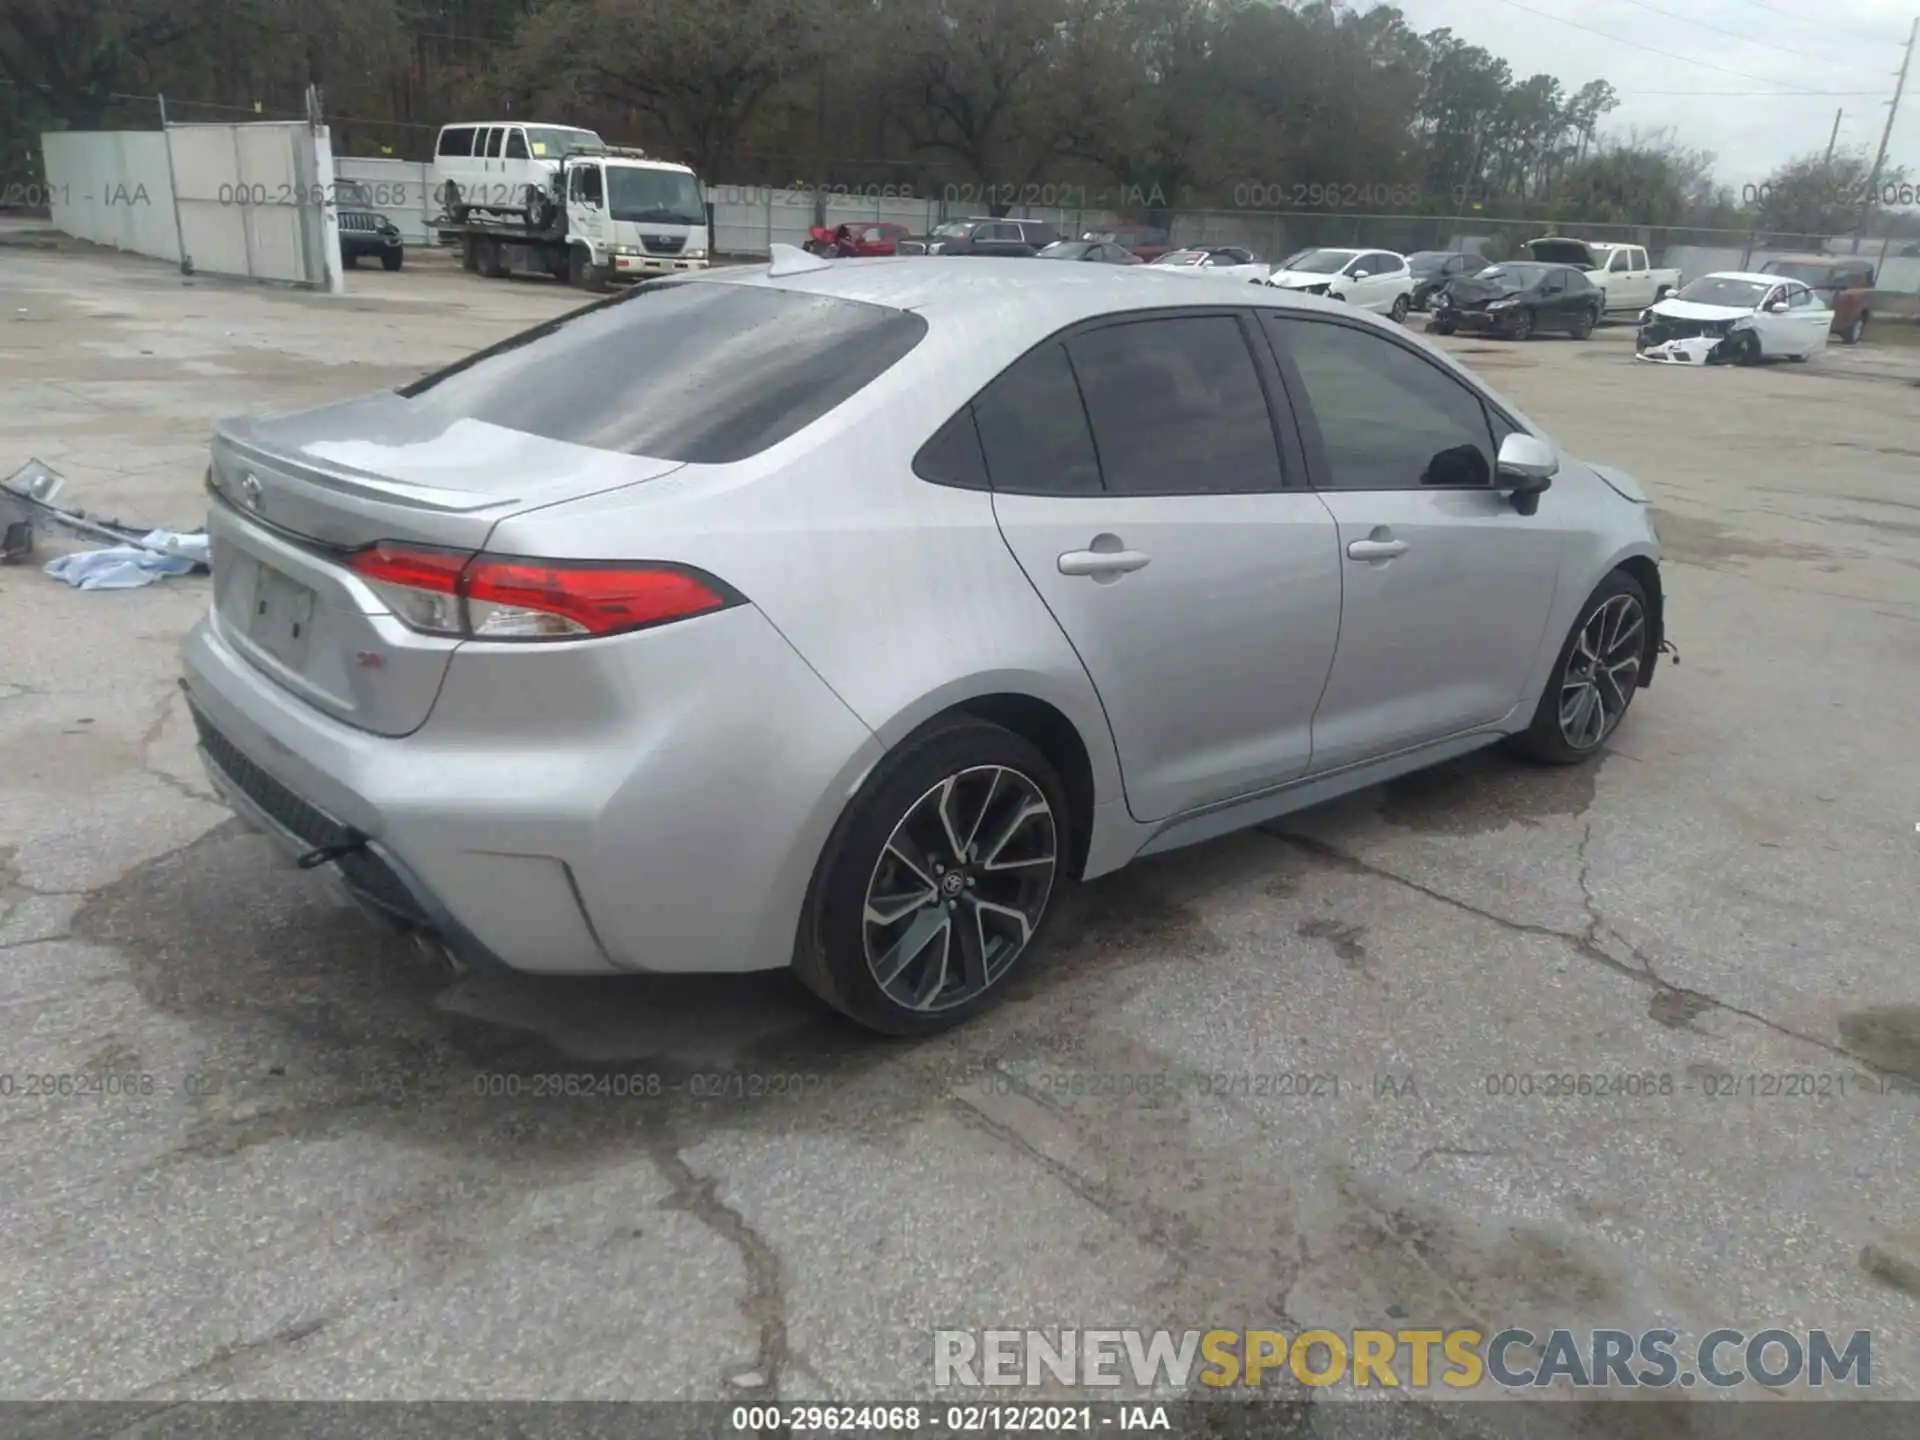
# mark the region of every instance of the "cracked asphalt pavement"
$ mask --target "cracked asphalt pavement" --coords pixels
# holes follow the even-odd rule
[[[0,1395],[9,1398],[896,1398],[930,1394],[935,1327],[1446,1325],[1872,1330],[1875,1394],[1920,1398],[1920,969],[1914,956],[1920,863],[1920,461],[1911,361],[1870,345],[1801,365],[1693,373],[1633,365],[1623,329],[1590,340],[1453,346],[1578,452],[1639,473],[1658,503],[1680,665],[1665,665],[1600,765],[1553,772],[1483,755],[1104,879],[1072,895],[1051,952],[980,1022],[925,1044],[876,1043],[831,1017],[787,979],[452,980],[370,925],[320,876],[286,869],[211,796],[174,686],[177,642],[209,602],[204,578],[89,595],[21,566],[0,573]],[[556,285],[481,281],[431,257],[397,275],[361,271],[345,299],[248,288],[79,247],[0,252],[0,471],[38,455],[69,477],[68,500],[131,520],[196,525],[209,427],[226,413],[314,403],[402,381],[576,303]],[[533,1098],[525,1076],[630,1075],[628,1097]],[[1544,1096],[1555,1074],[1650,1077],[1636,1094]],[[90,1094],[29,1094],[31,1076],[88,1077]]]

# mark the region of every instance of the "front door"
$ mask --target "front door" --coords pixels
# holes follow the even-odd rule
[[[1534,516],[1521,516],[1492,484],[1496,425],[1510,429],[1468,386],[1407,342],[1336,318],[1271,315],[1264,320],[1287,373],[1313,476],[1338,525],[1343,594],[1339,642],[1331,674],[1312,723],[1312,771],[1321,773],[1501,721],[1520,703],[1543,643],[1567,535],[1550,490]]]
[[[1103,322],[1028,353],[982,393],[974,408],[1000,528],[1017,561],[1077,652],[1105,709],[1122,769],[1127,807],[1137,821],[1155,821],[1282,783],[1305,773],[1310,760],[1312,715],[1332,660],[1339,622],[1341,577],[1333,522],[1322,499],[1299,483],[1300,450],[1290,439],[1284,467],[1262,375],[1275,384],[1271,361],[1252,348],[1258,336],[1240,310],[1210,308]]]

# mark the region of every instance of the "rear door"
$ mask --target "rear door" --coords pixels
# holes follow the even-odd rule
[[[1333,317],[1269,314],[1264,322],[1283,364],[1315,482],[1338,524],[1344,591],[1338,652],[1312,724],[1312,771],[1319,774],[1498,722],[1519,704],[1540,650],[1555,595],[1570,510],[1547,491],[1535,516],[1522,516],[1492,486],[1497,424],[1508,428],[1463,381],[1408,343],[1367,324]]]
[[[1304,463],[1295,435],[1276,429],[1268,392],[1277,382],[1271,355],[1256,349],[1252,322],[1238,308],[1197,308],[1103,321],[1032,350],[984,391],[974,406],[1001,529],[1015,557],[1079,654],[1105,708],[1121,762],[1128,808],[1137,821],[1155,821],[1285,782],[1305,772],[1311,759],[1311,717],[1331,664],[1339,624],[1341,579],[1332,518],[1319,497],[1297,482]]]

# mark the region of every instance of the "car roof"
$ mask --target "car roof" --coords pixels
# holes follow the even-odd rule
[[[1069,270],[1014,262],[990,267],[961,266],[939,258],[918,256],[843,260],[775,277],[767,266],[731,267],[677,283],[710,283],[764,286],[912,311],[933,320],[966,314],[970,323],[996,310],[1008,323],[1031,329],[1037,338],[1082,320],[1127,310],[1223,303],[1355,315],[1351,305],[1223,279],[1213,303],[1193,279],[1151,272],[1151,267],[1088,267]]]
[[[1773,257],[1768,263],[1788,263],[1832,267],[1847,267],[1872,268],[1873,260],[1864,257],[1846,256],[1839,257],[1810,254],[1787,254]]]
[[[1725,271],[1727,272],[1711,272],[1699,278],[1704,279],[1724,279],[1741,281],[1771,286],[1793,278],[1778,275],[1755,272]]]

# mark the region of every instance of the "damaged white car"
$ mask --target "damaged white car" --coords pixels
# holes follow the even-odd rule
[[[1640,313],[1636,358],[1655,363],[1705,365],[1759,363],[1763,358],[1782,357],[1803,361],[1825,348],[1834,315],[1814,290],[1801,282],[1774,275],[1743,272],[1716,272],[1692,281],[1677,293]]]

